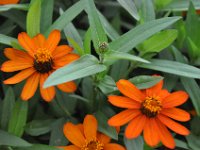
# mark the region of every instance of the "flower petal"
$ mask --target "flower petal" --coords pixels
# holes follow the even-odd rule
[[[69,122],[70,123],[66,123],[64,126],[63,130],[64,134],[69,141],[75,145],[79,147],[81,147],[85,144],[85,140],[84,136],[81,132],[77,126]]]
[[[83,124],[84,130],[84,134],[87,140],[90,140],[96,138],[97,134],[98,123],[97,122],[96,118],[92,115],[87,115],[84,120]]]
[[[33,40],[35,44],[36,47],[37,45],[37,48],[41,48],[45,46],[44,45],[46,39],[45,38],[42,34],[37,34],[34,38],[33,36]]]
[[[119,113],[108,120],[108,124],[111,126],[119,126],[123,125],[127,123],[137,116],[141,114],[140,110],[132,109],[128,109],[126,110],[125,110]]]
[[[162,109],[161,114],[165,115],[173,119],[180,121],[186,121],[190,120],[190,114],[187,112],[181,109],[177,108],[169,108],[165,109]]]
[[[11,4],[15,4],[19,2],[19,0],[1,0],[0,3],[0,5]]]
[[[21,72],[18,73],[14,76],[8,79],[3,81],[5,85],[6,84],[15,84],[20,82],[27,78],[31,75],[36,71],[35,69],[31,67],[31,68],[26,69],[21,71]]]
[[[115,106],[122,108],[137,109],[138,109],[142,106],[141,105],[139,102],[135,101],[134,100],[127,97],[122,96],[118,96],[112,95],[108,97],[110,103]]]
[[[157,94],[158,92],[159,94],[163,86],[163,80],[161,80],[161,81],[157,83],[157,84],[150,88],[146,89],[146,92],[148,96],[158,95]]]
[[[139,102],[142,102],[145,98],[145,97],[141,91],[134,85],[129,81],[127,80],[122,79],[120,80],[116,83],[118,88],[121,93],[130,98]]]
[[[157,146],[160,141],[159,137],[157,132],[154,131],[156,131],[155,126],[155,119],[151,118],[147,118],[146,126],[145,124],[143,135],[144,133],[144,138],[146,142],[146,143],[152,147]]]
[[[118,144],[112,143],[108,144],[107,143],[104,147],[104,150],[124,150],[126,149],[122,146]]]
[[[184,135],[189,135],[190,131],[186,128],[180,124],[178,123],[177,123],[171,119],[161,114],[159,114],[158,117],[159,120],[170,129],[179,134]]]
[[[80,56],[76,54],[68,54],[63,57],[59,57],[61,58],[55,59],[53,60],[54,64],[54,69],[57,69],[71,63],[72,62],[80,58]]]
[[[140,115],[136,117],[128,124],[128,126],[126,128],[125,132],[125,136],[129,139],[135,138],[139,136],[144,128],[144,127],[146,123],[146,116],[144,115]]]
[[[188,94],[186,92],[182,91],[176,91],[178,92],[174,92],[165,98],[162,103],[163,103],[163,107],[166,108],[170,108],[181,105],[182,104],[186,102],[188,98]]]
[[[22,100],[26,100],[25,101],[31,98],[35,93],[37,89],[40,77],[40,74],[39,74],[36,72],[28,78],[23,88],[21,95]]]
[[[50,34],[48,38],[45,42],[45,47],[51,52],[53,52],[59,43],[60,41],[61,35],[59,30],[53,30]]]
[[[62,148],[64,150],[82,150],[80,148],[74,145],[69,145],[71,146],[60,146],[57,148]]]
[[[97,136],[97,138],[101,143],[106,144],[110,143],[111,139],[110,137],[104,134],[100,133],[98,133]]]
[[[59,45],[61,46],[57,46],[56,48],[52,53],[53,59],[57,59],[66,55],[73,51],[73,48],[67,45]]]
[[[61,84],[57,85],[58,88],[64,92],[71,93],[76,91],[77,87],[75,83],[76,82],[71,81],[69,82],[68,82]]]
[[[160,138],[160,139],[165,146],[171,149],[174,149],[175,145],[175,141],[174,141],[173,137],[166,127],[157,119],[156,120],[156,125],[155,123],[156,127],[155,130],[158,134]]]
[[[19,50],[12,48],[5,48],[4,53],[6,57],[12,60],[16,60],[20,59],[21,60],[25,60],[25,61],[29,59],[33,61],[33,59],[28,53],[21,50]]]
[[[30,56],[34,57],[34,52],[36,49],[36,47],[33,40],[26,34],[28,33],[22,32],[18,34],[18,40],[21,46],[28,52]]]
[[[46,72],[45,74],[41,74],[40,81],[40,92],[42,97],[45,101],[49,102],[54,98],[55,94],[55,87],[53,86],[47,88],[43,88],[44,83],[48,76],[48,75]]]
[[[17,61],[19,60],[13,61],[14,60],[11,60],[4,62],[1,67],[1,70],[5,72],[12,72],[21,70],[26,69],[34,66],[33,65],[32,63],[28,61],[23,61],[25,62],[21,61]]]

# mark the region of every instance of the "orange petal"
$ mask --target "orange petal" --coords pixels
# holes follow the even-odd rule
[[[178,92],[174,92],[168,96],[163,100],[163,107],[165,108],[169,108],[173,107],[178,106],[186,102],[188,98],[188,94],[186,92],[182,91],[176,91]]]
[[[47,88],[43,88],[44,83],[48,76],[48,75],[46,72],[45,74],[41,74],[40,81],[40,92],[42,97],[45,101],[49,102],[54,98],[55,94],[55,87],[53,86]]]
[[[189,135],[190,131],[186,128],[178,123],[177,123],[171,119],[161,114],[159,116],[158,114],[158,119],[165,125],[170,129],[179,134],[184,135]]]
[[[112,143],[108,144],[105,145],[103,150],[124,150],[126,149],[122,146],[118,144]]]
[[[77,87],[75,83],[76,82],[71,81],[69,82],[68,82],[61,84],[57,85],[58,88],[64,92],[71,93],[76,91]]]
[[[111,139],[110,137],[104,134],[100,133],[98,133],[97,136],[97,138],[101,143],[106,144],[110,143]]]
[[[78,125],[76,125],[78,129],[79,127],[79,129],[84,136],[84,129],[83,124],[77,124]]]
[[[123,125],[127,123],[140,114],[141,114],[140,110],[132,109],[128,109],[126,110],[125,110],[114,116],[108,120],[108,124],[111,126],[119,126]]]
[[[170,95],[170,93],[166,90],[161,90],[158,94],[157,92],[157,96],[161,98],[160,99],[161,101],[165,99],[166,97]]]
[[[59,43],[60,41],[61,35],[59,30],[53,30],[50,34],[48,38],[45,42],[45,46],[48,50],[49,48],[49,51],[53,52]]]
[[[28,33],[22,32],[18,34],[18,40],[21,46],[33,57],[34,57],[34,52],[36,49],[36,47],[33,40],[26,34]]]
[[[54,64],[54,69],[57,69],[71,63],[72,62],[80,58],[80,56],[76,54],[68,54],[63,57],[59,57],[61,58],[55,59],[53,60]]]
[[[12,48],[5,48],[4,53],[6,57],[12,60],[16,60],[20,59],[21,61],[21,59],[25,60],[25,61],[29,59],[33,61],[33,59],[28,53],[21,50],[19,50]]]
[[[110,103],[115,106],[122,108],[137,109],[138,109],[142,106],[141,105],[139,102],[135,101],[134,100],[127,97],[121,96],[116,96],[112,95],[108,97]]]
[[[53,58],[56,59],[57,59],[66,55],[73,51],[73,48],[67,45],[59,45],[61,46],[57,46],[56,48],[52,53]]]
[[[144,115],[140,115],[136,117],[128,124],[128,126],[126,128],[125,132],[125,136],[129,139],[135,138],[139,136],[144,128],[144,127],[146,123],[146,116]]]
[[[84,134],[86,138],[86,139],[90,140],[96,138],[97,134],[98,123],[97,122],[96,118],[92,115],[87,115],[84,119],[83,125],[84,129]]]
[[[82,150],[80,148],[74,145],[69,145],[71,146],[60,146],[57,148],[62,148],[64,150]]]
[[[25,101],[31,98],[35,93],[37,89],[40,77],[40,73],[39,75],[37,72],[35,73],[28,78],[23,88],[21,95],[22,100],[26,100]]]
[[[21,70],[26,69],[34,66],[33,65],[33,64],[29,62],[14,61],[10,60],[5,62],[4,62],[1,67],[1,70],[5,72],[12,72]]]
[[[142,92],[134,85],[129,81],[127,80],[122,79],[120,80],[116,83],[118,88],[121,93],[130,98],[139,102],[142,102],[145,98]]]
[[[0,5],[11,4],[15,4],[19,2],[19,0],[1,0],[0,3]]]
[[[150,88],[146,89],[146,92],[148,96],[158,95],[157,94],[158,92],[159,94],[163,86],[163,80],[161,80],[161,81],[157,83],[157,84]]]
[[[14,76],[8,79],[3,81],[5,85],[6,84],[14,84],[18,83],[22,81],[31,75],[35,72],[35,69],[31,67],[32,68],[30,68],[23,70]]]
[[[33,36],[33,40],[35,44],[37,47],[37,48],[41,48],[44,47],[45,40],[46,40],[44,36],[41,34],[37,34],[34,38]]]
[[[144,133],[143,131],[144,135],[144,138],[147,144],[152,147],[157,146],[160,141],[159,137],[157,132],[154,131],[156,131],[155,126],[155,119],[149,118],[147,118],[146,124],[144,128]]]
[[[159,137],[163,144],[167,147],[171,149],[174,149],[175,145],[175,141],[174,141],[173,137],[166,127],[157,119],[156,120],[156,128],[154,128],[158,130],[154,130],[159,134]]]
[[[187,112],[181,109],[177,108],[169,108],[165,109],[162,109],[161,114],[165,115],[173,119],[180,121],[186,121],[190,120],[190,114]]]
[[[63,130],[64,134],[69,141],[75,145],[79,147],[81,147],[85,144],[85,140],[84,136],[81,132],[77,126],[71,123],[66,123],[64,126]]]

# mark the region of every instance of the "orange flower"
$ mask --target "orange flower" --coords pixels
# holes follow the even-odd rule
[[[0,0],[0,5],[11,4],[16,4],[20,1],[18,0]]]
[[[60,40],[60,31],[56,30],[52,31],[47,39],[41,34],[36,35],[35,37],[31,38],[24,32],[20,33],[18,36],[18,40],[20,44],[25,50],[25,51],[18,50],[13,48],[6,48],[4,52],[6,57],[10,59],[2,64],[1,70],[5,72],[9,72],[20,71],[19,73],[12,77],[4,81],[5,84],[15,84],[20,82],[27,78],[26,82],[21,93],[21,97],[23,100],[27,100],[31,98],[37,90],[38,84],[40,85],[40,92],[43,99],[48,102],[54,98],[55,94],[55,87],[43,88],[43,84],[50,74],[57,69],[66,65],[79,58],[79,55],[71,53],[73,49],[67,45],[63,45],[57,46]],[[57,86],[59,89],[65,92],[74,92],[76,89],[76,84],[72,81]]]
[[[183,121],[187,121],[190,119],[190,115],[185,111],[175,107],[180,105],[184,103],[188,98],[188,94],[183,91],[179,91],[170,93],[166,90],[162,89],[163,81],[160,82],[154,86],[143,91],[140,91],[137,87],[127,80],[121,80],[117,81],[117,86],[119,90],[124,96],[117,96],[113,95],[108,97],[110,103],[118,107],[127,109],[114,116],[108,120],[108,124],[112,126],[121,126],[129,122],[130,122],[127,127],[125,131],[125,136],[130,139],[131,138],[135,138],[140,135],[143,130],[145,140],[148,145],[152,146],[156,146],[160,141],[167,147],[172,149],[175,147],[175,143],[173,137],[169,131],[168,131],[167,127],[172,130],[179,134],[183,135],[187,135],[190,133],[188,129],[181,125],[175,122],[174,120]]]
[[[68,146],[64,146],[60,147],[66,150],[124,150],[126,149],[122,146],[118,144],[112,143],[110,143],[111,139],[107,136],[97,131],[98,125],[96,118],[92,115],[87,115],[84,120],[83,124],[73,125],[75,124],[70,123],[66,123],[64,126],[64,127],[63,131],[66,137],[73,145]]]

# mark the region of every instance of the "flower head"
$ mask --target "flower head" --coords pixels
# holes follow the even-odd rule
[[[122,146],[118,144],[110,143],[111,139],[106,135],[97,131],[98,125],[97,121],[95,117],[91,115],[87,115],[84,120],[83,124],[73,125],[75,124],[70,123],[66,123],[63,130],[64,134],[69,141],[74,145],[60,147],[63,148],[66,150],[124,150],[126,149]]]
[[[16,4],[20,1],[18,0],[0,0],[0,5],[11,4]]]
[[[188,98],[188,94],[183,91],[179,91],[170,93],[166,90],[162,89],[163,81],[161,81],[153,87],[141,91],[137,87],[127,80],[122,79],[117,82],[117,86],[119,90],[124,96],[118,96],[112,95],[108,97],[110,103],[118,107],[127,109],[114,116],[108,120],[108,124],[112,126],[121,126],[127,123],[129,123],[125,131],[125,136],[128,138],[135,138],[140,135],[143,130],[145,140],[148,145],[152,146],[156,146],[160,141],[167,147],[172,149],[175,147],[175,143],[173,137],[167,128],[168,128],[179,134],[183,135],[187,135],[190,133],[188,129],[181,125],[175,122],[174,120],[181,121],[187,121],[190,119],[190,115],[185,111],[175,107],[180,105],[184,103]]]
[[[47,39],[41,34],[36,35],[35,37],[31,38],[24,32],[20,33],[18,36],[18,40],[20,44],[24,49],[26,51],[19,50],[12,48],[6,48],[4,52],[6,57],[10,59],[2,64],[1,70],[5,72],[11,72],[20,71],[19,73],[12,77],[4,81],[5,84],[15,84],[27,79],[22,91],[21,96],[22,100],[28,100],[33,96],[37,89],[38,85],[40,85],[40,91],[41,95],[45,101],[50,101],[54,98],[55,94],[55,87],[43,88],[43,85],[48,76],[57,69],[66,65],[79,58],[79,55],[71,53],[73,49],[67,45],[62,45],[58,46],[60,39],[60,31],[55,30],[52,31]],[[76,89],[76,84],[72,81],[56,86],[61,90],[65,92],[74,92]]]

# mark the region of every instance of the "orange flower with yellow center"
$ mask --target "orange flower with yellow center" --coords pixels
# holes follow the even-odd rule
[[[67,146],[63,146],[59,147],[62,148],[65,150],[124,150],[126,149],[122,146],[118,144],[112,143],[110,143],[111,139],[106,135],[97,131],[98,125],[96,118],[92,115],[87,115],[84,120],[83,124],[73,125],[75,124],[70,123],[66,123],[63,130],[64,134],[69,141],[74,145]]]
[[[0,0],[0,5],[11,4],[16,4],[20,1],[18,0]]]
[[[20,44],[24,49],[26,51],[19,50],[12,48],[6,48],[4,52],[5,56],[10,59],[2,64],[1,70],[5,72],[11,72],[20,71],[19,73],[12,77],[4,81],[4,84],[15,84],[27,79],[22,91],[21,96],[22,100],[27,100],[31,98],[37,90],[38,84],[40,85],[40,91],[41,95],[44,100],[49,102],[54,98],[55,94],[55,87],[43,88],[43,85],[48,76],[57,69],[66,65],[79,58],[79,55],[71,53],[73,49],[67,45],[62,45],[58,46],[59,41],[61,36],[59,30],[52,31],[47,39],[41,34],[36,35],[35,37],[31,38],[24,32],[20,33],[18,36],[18,40]],[[76,84],[72,81],[58,85],[57,87],[61,90],[65,92],[74,92],[76,89]]]
[[[172,149],[175,147],[175,143],[173,137],[167,128],[168,128],[179,134],[183,135],[187,135],[190,133],[188,129],[181,125],[175,122],[174,120],[181,121],[189,121],[190,117],[189,113],[185,111],[175,107],[180,105],[187,101],[188,97],[187,93],[183,91],[179,91],[170,93],[166,90],[162,89],[163,81],[160,82],[154,86],[145,90],[140,91],[137,87],[127,80],[122,79],[117,82],[117,86],[119,90],[124,96],[118,96],[112,95],[108,97],[110,103],[118,107],[127,109],[114,116],[108,120],[108,124],[112,126],[121,126],[127,123],[129,123],[125,131],[125,136],[130,139],[135,138],[140,135],[143,130],[144,138],[147,144],[153,147],[157,145],[160,141],[167,147]]]

